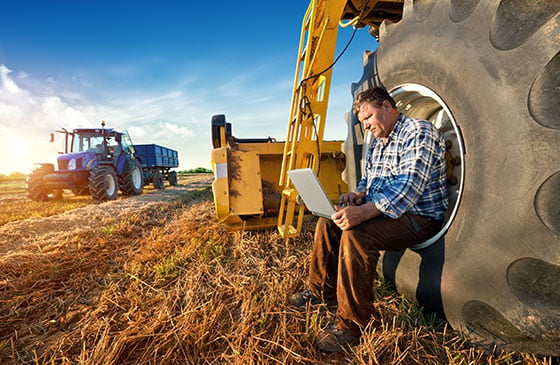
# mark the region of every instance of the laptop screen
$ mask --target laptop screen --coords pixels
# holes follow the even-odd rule
[[[319,180],[311,168],[304,168],[287,171],[289,176],[299,194],[308,210],[313,214],[324,217],[329,218],[335,213],[335,209]]]

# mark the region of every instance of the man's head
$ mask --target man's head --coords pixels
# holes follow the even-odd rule
[[[369,131],[377,138],[386,138],[392,131],[400,113],[396,109],[396,104],[394,100],[385,89],[379,87],[375,87],[359,93],[354,102],[354,113],[365,129]]]

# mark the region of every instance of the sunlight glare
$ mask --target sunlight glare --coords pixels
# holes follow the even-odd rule
[[[36,168],[35,163],[55,163],[57,155],[56,146],[48,142],[48,136],[42,139],[38,138],[25,139],[23,136],[13,135],[7,140],[0,145],[0,174],[8,175],[13,172],[20,172],[26,174]]]

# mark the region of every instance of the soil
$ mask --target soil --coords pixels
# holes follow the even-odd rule
[[[47,241],[59,241],[70,235],[74,235],[84,232],[93,231],[122,221],[124,217],[141,214],[164,202],[181,201],[194,191],[208,188],[212,181],[212,174],[196,174],[179,181],[179,185],[174,187],[167,187],[162,190],[148,190],[138,196],[128,197],[98,204],[91,204],[85,207],[74,209],[54,216],[28,219],[8,223],[0,227],[0,257],[4,257],[14,250],[25,250],[27,245],[30,249],[39,245],[43,247]],[[3,199],[26,199],[25,195],[14,198],[3,197]]]

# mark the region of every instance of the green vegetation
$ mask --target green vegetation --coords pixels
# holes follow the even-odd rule
[[[212,170],[206,168],[200,167],[199,167],[192,169],[183,171],[179,171],[179,173],[212,173]]]

